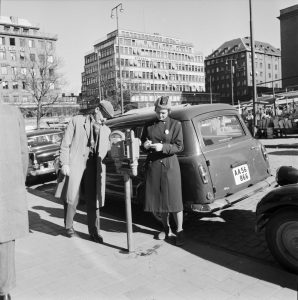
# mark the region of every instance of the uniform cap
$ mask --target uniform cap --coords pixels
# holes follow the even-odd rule
[[[166,109],[170,109],[171,105],[171,100],[170,102],[169,96],[162,96],[160,97],[156,100],[154,105],[156,109],[157,108]]]

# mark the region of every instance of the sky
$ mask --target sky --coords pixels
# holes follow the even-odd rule
[[[193,43],[196,51],[202,52],[205,57],[226,41],[250,35],[249,0],[124,0],[120,1],[112,0],[1,0],[1,16],[16,16],[27,20],[34,25],[38,25],[42,32],[57,34],[58,38],[57,45],[57,55],[63,62],[61,70],[67,83],[64,88],[65,92],[78,94],[81,90],[81,74],[84,69],[84,56],[92,49],[95,42],[105,37],[107,33],[114,31],[116,27],[116,18],[111,18],[111,10],[121,2],[125,11],[119,13],[119,28],[123,29],[149,33],[158,33],[166,36],[178,38],[184,41]],[[266,42],[277,48],[280,48],[280,25],[278,17],[282,9],[298,4],[298,0],[252,0],[252,8],[254,39],[258,41]]]

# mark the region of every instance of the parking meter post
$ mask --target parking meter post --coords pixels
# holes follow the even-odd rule
[[[132,231],[133,233],[132,226],[132,221],[131,202],[131,179],[129,175],[128,174],[124,174],[125,192],[125,198],[126,216],[127,236],[127,246],[128,252],[132,252],[133,251],[132,240]]]

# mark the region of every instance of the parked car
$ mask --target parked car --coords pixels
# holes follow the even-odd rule
[[[29,166],[27,174],[27,180],[41,175],[55,173],[54,162],[55,158],[59,155],[60,142],[63,136],[64,131],[59,129],[40,129],[34,130],[27,131],[28,146],[29,152]]]
[[[289,270],[298,273],[298,169],[287,166],[282,166],[277,171],[276,176],[276,180],[279,186],[272,190],[264,196],[258,204],[256,210],[256,231],[259,232],[263,229],[265,229],[266,238],[268,246],[272,254],[280,264]]]
[[[193,106],[187,105],[173,108],[171,117],[180,121],[182,125],[184,142],[184,149],[178,156],[181,169],[183,201],[185,210],[200,212],[210,212],[227,207],[233,203],[247,198],[257,192],[272,185],[275,181],[271,175],[266,150],[260,142],[253,138],[236,109],[226,104],[206,104]],[[120,130],[124,132],[128,129],[134,130],[135,136],[140,138],[145,123],[156,118],[153,107],[147,109],[131,110],[122,116],[106,121],[111,130]],[[107,172],[106,191],[107,195],[114,196],[124,200],[124,190],[123,177],[117,173],[112,158],[106,158]],[[142,205],[144,198],[144,173],[143,166],[147,155],[141,151],[138,168],[138,176],[132,178],[132,201]]]

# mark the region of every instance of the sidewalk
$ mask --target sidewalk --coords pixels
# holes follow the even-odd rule
[[[278,138],[268,139],[259,139],[260,142],[267,148],[298,148],[298,136],[297,134],[293,134],[291,135],[287,135],[287,137]]]
[[[17,286],[12,293],[12,298],[21,300],[32,299],[41,300],[64,299],[101,299],[146,299],[150,300],[169,299],[274,299],[297,299],[297,276],[287,272],[280,268],[217,247],[199,243],[188,237],[186,245],[182,248],[177,247],[172,244],[154,239],[155,230],[135,223],[133,230],[134,252],[126,253],[126,226],[124,221],[104,213],[101,222],[104,245],[97,244],[88,240],[85,211],[78,211],[75,227],[81,237],[70,239],[64,236],[63,223],[63,206],[55,200],[52,195],[37,190],[29,190],[28,194],[30,226],[30,236],[16,241]]]

